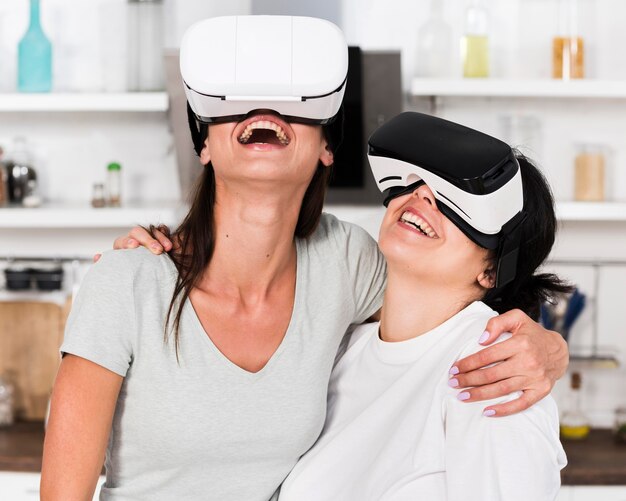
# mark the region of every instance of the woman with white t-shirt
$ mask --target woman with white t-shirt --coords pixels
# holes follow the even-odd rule
[[[541,172],[524,157],[517,155],[523,188],[523,209],[528,216],[520,223],[521,239],[514,280],[496,290],[497,254],[478,245],[440,210],[441,206],[430,187],[420,180],[413,190],[391,199],[380,229],[379,246],[388,264],[388,280],[380,322],[357,326],[334,368],[329,388],[327,418],[322,436],[308,453],[302,457],[282,486],[280,501],[396,500],[526,500],[538,501],[555,499],[560,485],[560,469],[567,463],[559,438],[557,406],[550,396],[519,414],[498,419],[480,402],[467,402],[470,392],[457,392],[459,385],[453,366],[458,359],[478,351],[482,326],[502,308],[517,307],[537,318],[540,302],[556,292],[566,292],[571,288],[554,275],[536,273],[554,243],[556,222],[550,189]],[[485,376],[498,378],[504,368],[500,364],[484,370]],[[504,398],[493,400],[491,404],[514,399],[519,393],[515,392]],[[443,148],[460,147],[453,140]]]

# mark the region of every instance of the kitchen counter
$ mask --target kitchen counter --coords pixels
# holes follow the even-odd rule
[[[34,422],[19,422],[8,428],[0,428],[0,470],[9,471],[32,472],[41,472],[44,432],[44,427],[43,422],[36,421]]]
[[[591,431],[589,436],[584,441],[562,440],[563,445],[568,457],[568,465],[562,472],[562,485],[626,485],[626,445],[617,445],[614,441],[612,431],[603,429],[596,429]]]
[[[626,445],[620,447],[614,443],[611,431],[607,430],[592,430],[587,440],[578,442],[562,440],[568,457],[569,464],[562,472],[562,485],[626,485]],[[43,447],[44,428],[42,422],[20,422],[9,428],[0,428],[0,470],[9,471],[37,472],[41,471],[41,458]]]

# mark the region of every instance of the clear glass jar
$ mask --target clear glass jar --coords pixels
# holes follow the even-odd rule
[[[605,200],[605,161],[607,152],[607,148],[603,145],[590,143],[580,143],[576,145],[577,153],[575,159],[575,195],[574,197],[576,201],[601,201]]]
[[[162,0],[128,0],[128,90],[133,91],[156,91],[164,89],[163,48],[164,44],[163,25],[163,9]]]

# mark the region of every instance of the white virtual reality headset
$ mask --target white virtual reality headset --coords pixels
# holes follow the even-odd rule
[[[496,287],[500,287],[511,281],[515,276],[520,237],[519,228],[526,215],[523,209],[523,188],[519,164],[509,145],[489,135],[440,118],[413,112],[405,112],[395,117],[377,129],[369,139],[368,159],[379,190],[387,193],[385,206],[392,198],[413,192],[420,184],[425,184],[432,190],[438,209],[480,247],[497,250]]]
[[[194,24],[184,33],[180,50],[180,67],[188,102],[198,121],[202,123],[238,121],[253,110],[262,109],[272,110],[280,114],[288,121],[323,125],[332,121],[339,112],[345,91],[348,68],[348,48],[342,31],[332,23],[318,18],[283,16],[227,16],[207,19]]]

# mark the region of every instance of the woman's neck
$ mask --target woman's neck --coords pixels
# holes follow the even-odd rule
[[[299,214],[300,204],[294,203],[294,200],[302,199],[306,186],[302,187],[302,193],[294,192],[287,194],[275,189],[271,190],[258,186],[252,188],[240,185],[236,187],[228,186],[216,180],[216,202],[214,207],[215,229],[215,245],[210,264],[202,280],[204,286],[216,285],[221,289],[229,290],[232,294],[255,299],[262,299],[270,293],[274,285],[287,275],[295,271],[296,256],[294,234]]]
[[[435,283],[425,280],[421,281],[413,275],[407,274],[405,270],[394,270],[391,265],[388,270],[388,280],[381,313],[380,332],[381,339],[390,342],[404,341],[421,335],[435,328],[459,312],[469,304],[478,298],[475,291],[468,288],[456,289],[451,287],[449,283]]]

